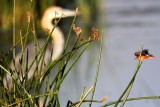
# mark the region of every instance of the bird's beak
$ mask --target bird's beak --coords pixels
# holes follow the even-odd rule
[[[157,57],[152,55],[150,55],[150,59],[151,58],[157,59]]]
[[[80,13],[80,12],[75,10],[63,9],[62,7],[61,12],[58,12],[57,14],[57,18],[63,17],[62,18],[68,17],[72,17],[76,15],[79,15]]]

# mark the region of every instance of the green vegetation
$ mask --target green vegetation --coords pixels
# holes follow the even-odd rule
[[[46,4],[42,2],[38,3],[38,1],[17,1],[15,0],[11,1],[7,0],[2,4],[3,12],[1,8],[2,16],[0,20],[0,26],[2,30],[7,31],[12,30],[13,39],[13,44],[9,51],[5,52],[1,51],[0,66],[0,106],[5,107],[18,106],[22,106],[26,107],[31,106],[40,107],[38,106],[60,107],[60,103],[59,99],[60,91],[61,86],[70,72],[84,52],[88,49],[88,47],[96,42],[100,43],[99,44],[99,56],[97,56],[98,60],[95,78],[92,86],[87,91],[85,86],[80,97],[79,101],[72,102],[68,99],[67,107],[71,107],[75,106],[80,107],[82,103],[89,102],[89,107],[91,107],[93,102],[96,103],[100,103],[104,102],[108,99],[108,95],[99,100],[95,100],[94,97],[99,71],[103,46],[102,48],[103,40],[103,34],[99,30],[94,27],[90,30],[91,36],[84,35],[88,33],[81,32],[83,28],[77,27],[76,20],[76,14],[70,26],[70,28],[64,48],[64,52],[57,60],[53,61],[50,60],[48,64],[45,60],[45,55],[48,45],[51,40],[51,35],[58,23],[60,23],[61,19],[57,19],[51,33],[43,33],[44,37],[47,37],[43,45],[41,46],[39,45],[36,32],[36,28],[40,26],[40,18],[45,8],[49,6],[49,4],[53,3],[54,5],[55,1],[51,2],[50,0],[46,0]],[[123,93],[121,95],[118,100],[104,104],[100,107],[106,107],[112,105],[116,107],[121,103],[121,107],[123,107],[127,101],[139,100],[150,99],[159,99],[160,96],[152,96],[133,98],[128,98],[129,95],[132,88],[138,72],[143,62],[138,60],[136,69],[134,74]],[[99,2],[94,1],[90,4],[86,0],[80,1],[80,6],[82,10],[82,15],[86,16],[90,10],[86,11],[86,7],[91,4],[91,8],[96,13],[98,7],[97,6]],[[32,60],[30,63],[28,55],[29,51],[25,52],[25,48],[28,41],[34,43],[34,55]],[[16,54],[17,56],[15,49],[20,45],[22,54],[18,61],[18,65],[16,65]],[[69,46],[69,41],[71,41],[71,34],[75,33],[73,46]],[[31,68],[34,72],[32,78],[29,78],[29,73],[31,72]],[[12,54],[12,67],[8,59]],[[92,97],[88,100],[86,99],[89,94]],[[55,72],[54,73],[53,77],[50,77],[51,72]],[[42,94],[41,88],[46,89]],[[84,19],[91,20],[88,17],[84,17]],[[46,88],[41,86],[46,83]],[[82,25],[87,22],[85,20]],[[7,19],[9,21],[3,21]],[[84,36],[89,38],[84,38],[83,34]],[[9,74],[10,78],[7,77]],[[40,6],[42,8],[37,8]]]

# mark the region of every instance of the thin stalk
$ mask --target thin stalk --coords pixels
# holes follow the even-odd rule
[[[89,100],[93,100],[94,95],[97,82],[99,72],[100,66],[101,57],[102,53],[102,48],[103,40],[103,36],[101,36],[101,41],[99,53],[98,63],[97,67],[96,74],[94,82],[94,87],[92,92],[91,99]],[[93,102],[90,102],[89,107],[91,107],[92,103]]]
[[[16,79],[14,75],[11,75],[11,74],[6,68],[1,65],[0,64],[0,68],[1,68],[11,76],[12,76],[13,80],[17,82],[14,82],[21,87],[29,98],[31,97],[31,96],[23,86],[19,81],[16,81]],[[33,100],[31,99],[32,104],[33,102]],[[35,106],[36,106],[36,105],[35,104]]]
[[[15,38],[16,40],[15,33],[15,0],[12,2],[14,2],[13,5],[13,46],[15,46]],[[15,60],[16,56],[15,47],[13,50],[13,60],[14,58],[13,62],[14,60],[13,64],[15,67]],[[13,91],[15,94],[15,85],[13,83]]]
[[[48,44],[50,37],[50,36],[46,39],[45,43],[39,51],[38,53],[37,51],[37,53],[34,58],[34,59],[31,63],[28,70],[29,71],[33,65],[35,61],[36,58],[37,60],[37,56],[38,57],[40,53],[44,52],[44,51],[46,48]],[[42,56],[42,55],[41,54],[41,56]]]
[[[114,107],[117,107],[118,103],[120,102],[122,98],[125,94],[129,88],[132,83],[133,83],[138,72],[142,64],[142,62],[140,61],[138,61],[136,69],[134,74],[132,78],[124,91],[118,100]]]
[[[65,53],[56,60],[54,61],[47,67],[46,72],[45,72],[37,79],[41,79],[39,78],[44,77],[42,78],[42,82],[43,82],[45,78],[53,67],[59,62],[59,60],[63,59],[64,57],[71,53],[72,53],[72,51],[76,50],[83,46],[84,45],[88,44],[93,41],[91,40],[89,41],[88,41],[80,45],[69,51]]]
[[[59,100],[57,95],[55,96],[56,102],[56,107],[60,107],[60,105]]]
[[[33,97],[27,98],[24,99],[16,102],[9,105],[7,106],[9,107],[13,106],[19,103],[33,99],[40,98],[38,97],[48,96],[53,94],[56,95],[58,93],[56,92],[53,93],[41,94]]]
[[[74,44],[72,49],[73,51],[68,55],[67,59],[68,60],[64,62],[64,61],[63,59],[60,67],[60,70],[58,71],[62,71],[61,72],[58,78],[58,81],[62,78],[65,68],[67,65],[67,64],[76,51],[74,51],[73,49],[75,48],[78,42],[79,38],[80,37],[78,37],[75,43],[76,44]],[[70,35],[69,34],[69,36],[70,36]]]
[[[62,62],[59,70],[60,73],[59,76],[57,80],[57,83],[60,79],[61,81],[61,77],[62,78],[66,67],[69,61],[76,51],[73,50],[76,46],[77,42],[78,44],[79,37],[78,37],[72,49],[73,51],[69,54],[66,61],[65,60],[65,64],[63,60]],[[58,86],[54,87],[57,88],[57,87]],[[58,89],[59,91],[59,88]]]
[[[65,52],[68,45],[68,41],[69,41],[72,29],[73,25],[75,22],[77,14],[77,12],[76,10],[76,15],[75,15],[71,25],[70,28],[66,41],[64,49],[64,53]]]
[[[141,66],[142,62],[141,60],[138,60],[137,64],[134,75],[133,76],[126,88],[122,94],[119,98],[117,102],[114,107],[117,107],[119,103],[123,97],[129,89],[129,88],[133,83],[139,70]],[[143,43],[142,45],[140,54],[140,58],[142,53],[143,47]]]
[[[46,83],[45,92],[51,93],[50,85],[49,76],[47,76],[46,79]],[[43,106],[45,106],[48,96],[46,96],[44,97]]]
[[[15,46],[15,0],[14,0],[13,9],[13,46]],[[13,58],[14,60],[16,55],[15,54],[15,47],[13,50]]]
[[[83,98],[86,87],[87,86],[85,86],[82,91],[82,93],[80,97],[80,100],[82,100],[82,98]]]
[[[23,39],[22,34],[22,32],[20,30],[20,37],[21,39],[20,38],[21,42],[22,51],[21,49],[22,53],[22,62],[24,58],[24,50],[23,41],[22,37]]]
[[[41,49],[40,49],[38,53],[37,51],[37,53],[34,58],[34,59],[31,64],[28,71],[30,71],[31,68],[35,62],[36,60],[37,63],[35,69],[34,67],[34,71],[35,71],[39,70],[37,69],[39,64],[40,64],[40,61],[43,60],[44,53],[48,44],[49,40],[49,38],[47,42],[46,40],[45,43]],[[39,92],[40,86],[37,91],[35,92]],[[33,76],[34,76],[36,72],[34,72]],[[33,77],[31,81],[33,82],[34,78],[33,80]],[[33,84],[32,83],[30,87],[32,87]],[[38,79],[38,81],[39,81],[39,80]]]
[[[132,83],[129,88],[127,92],[126,91],[126,95],[123,101],[121,106],[119,107],[123,107],[124,106],[127,99],[131,91],[133,84],[134,83]]]
[[[27,26],[27,33],[29,30],[30,24],[31,16],[30,18],[31,15],[28,14],[30,14],[30,12],[26,15],[28,15],[30,15],[29,16],[26,17],[30,19],[26,19],[28,20],[27,23],[28,21]],[[24,41],[24,44],[23,44],[25,48],[28,38],[28,35],[27,35]],[[33,1],[31,1],[31,8],[32,10],[32,5]],[[35,30],[33,25],[33,32]],[[33,17],[33,12],[32,14]]]
[[[90,43],[86,44],[86,47],[82,50],[78,56],[73,62],[67,70],[63,76],[58,82],[58,83],[55,84],[56,88],[54,90],[60,89],[59,88],[60,86],[63,81],[68,74],[71,70],[72,68],[80,57],[83,53],[88,47]],[[53,99],[54,96],[53,95],[49,102],[50,103]],[[72,51],[73,51],[73,50],[72,49]],[[57,85],[56,86],[56,84],[57,84]]]
[[[131,98],[127,98],[126,102],[127,100],[127,102],[130,101],[136,101],[140,100],[153,99],[160,99],[160,96],[144,96],[146,97],[141,97]],[[112,101],[114,102],[110,102],[106,104],[101,106],[101,107],[105,107],[113,105],[117,103],[118,101]],[[120,100],[119,102],[123,102],[125,100]]]
[[[22,40],[29,34],[32,29],[30,29],[29,32],[28,32],[23,36],[21,40],[20,40],[17,42],[16,43],[10,50],[6,52],[6,54],[0,59],[0,63],[1,62],[5,59],[6,55],[7,57],[9,53],[13,51],[18,44],[22,42],[20,41]]]
[[[69,54],[67,58],[67,62],[66,60],[65,63],[62,64],[60,69],[59,70],[57,74],[54,78],[50,86],[51,89],[53,85],[54,82],[55,84],[55,86],[53,90],[59,90],[59,86],[57,86],[57,82],[61,80],[61,79],[63,76],[64,71],[67,65],[67,64],[73,55],[77,50],[73,50],[75,47],[75,45]],[[53,99],[53,96],[50,98]],[[57,80],[58,77],[58,81]],[[55,81],[56,81],[56,82],[55,83]]]
[[[101,103],[101,101],[97,100],[83,100],[82,103],[86,102],[90,102]],[[68,107],[73,107],[78,104],[80,103],[80,101],[76,101],[78,102],[75,102],[69,105]]]
[[[62,16],[61,17],[58,21],[58,23],[55,24],[52,29],[50,33],[45,42],[45,43],[42,48],[38,53],[40,52],[44,52],[44,51],[46,48],[48,44],[49,39],[50,39],[53,32],[59,22],[61,20]],[[38,89],[38,93],[40,91],[40,87],[41,87],[43,82],[45,78],[46,77],[42,78],[42,79],[40,83]],[[35,58],[38,57],[38,54],[37,54]],[[34,61],[33,61],[31,65],[32,65],[33,65]],[[32,66],[29,67],[31,68]],[[48,73],[50,72],[49,70]],[[44,71],[44,73],[45,73],[45,72]],[[46,76],[47,76],[47,75],[46,74]]]
[[[56,77],[56,81],[51,82],[54,83],[55,83],[54,89],[52,90],[59,90],[60,86],[59,87],[57,83],[62,79],[60,78],[62,78],[66,67],[69,61],[77,50],[74,50],[73,49],[74,49],[78,41],[78,37],[77,40],[75,43],[75,44],[72,49],[73,50],[74,51],[70,51],[72,52],[68,55],[66,62],[65,60],[65,64],[63,60],[62,61],[61,65],[58,72],[59,75]],[[58,96],[52,96],[50,101],[55,100],[53,101],[57,101],[56,98]],[[54,100],[54,98],[55,98],[55,99]]]
[[[63,53],[65,53],[66,49],[68,45],[68,41],[69,41],[71,35],[73,25],[75,23],[75,20],[77,15],[77,11],[76,11],[76,15],[75,15],[69,30],[70,29],[65,44]],[[66,67],[67,63],[64,64],[64,60],[62,60],[62,62],[61,62],[60,70],[59,71],[60,72],[57,80],[57,82],[60,81],[63,75],[65,67]],[[57,86],[54,87],[57,89]],[[63,69],[61,69],[62,67]],[[71,53],[72,54],[72,53]],[[61,71],[61,72],[60,71]]]
[[[81,107],[80,106],[84,100],[88,95],[94,88],[94,86],[92,86],[84,96],[78,104],[77,107]]]
[[[36,56],[37,52],[40,47],[38,41],[37,40],[35,26],[34,13],[34,1],[31,1],[31,8],[32,18],[31,16],[32,22],[33,31],[34,43],[35,46],[34,51],[34,56]],[[38,58],[36,58],[36,72],[38,69]],[[37,50],[37,46],[38,44],[38,48]],[[40,59],[41,59],[41,58],[40,57]]]
[[[68,74],[71,69],[75,64],[80,57],[87,48],[88,48],[89,44],[89,42],[86,46],[81,52],[76,59],[75,59],[66,72],[63,76],[62,78],[58,83],[58,88],[60,85]]]
[[[44,45],[42,47],[40,51],[38,52],[37,53],[34,58],[35,59],[38,57],[39,53],[44,52],[44,51],[46,48],[48,44],[49,40],[51,37],[52,33],[57,25],[58,23],[53,27],[53,28],[51,32],[47,38]],[[30,65],[29,69],[27,70],[30,70],[33,65],[35,61],[36,60],[33,60]],[[57,21],[59,22],[61,19],[61,18]]]

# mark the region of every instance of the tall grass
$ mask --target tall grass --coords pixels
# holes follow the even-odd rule
[[[75,22],[76,16],[75,16],[71,25],[66,44],[65,46],[63,55],[61,56],[56,60],[52,62],[52,61],[47,65],[44,58],[45,56],[46,50],[51,37],[51,34],[54,30],[58,23],[55,25],[51,33],[46,35],[48,35],[48,36],[43,45],[44,46],[39,46],[39,44],[36,37],[34,19],[33,7],[33,2],[31,2],[31,10],[27,13],[26,17],[27,26],[26,33],[24,34],[20,31],[19,30],[20,39],[16,44],[15,38],[16,36],[15,31],[16,19],[15,15],[16,13],[15,9],[16,7],[16,3],[14,0],[13,13],[13,47],[8,51],[6,55],[5,54],[1,60],[2,61],[4,61],[4,59],[9,56],[7,55],[13,52],[13,61],[12,59],[13,64],[11,66],[8,61],[7,67],[0,65],[1,71],[1,72],[5,72],[5,74],[3,78],[2,93],[2,97],[0,100],[0,105],[3,106],[36,106],[34,107],[43,106],[51,106],[60,107],[59,97],[58,99],[60,87],[63,82],[75,64],[82,55],[86,49],[90,46],[92,42],[96,41],[96,40],[100,35],[95,34],[94,30],[91,35],[88,39],[84,40],[81,34],[82,32],[80,27],[78,27],[74,24]],[[28,49],[25,49],[27,41],[30,36],[33,36],[34,38],[32,42],[34,42],[35,46],[33,47],[35,51],[34,52],[35,56],[34,54],[32,61],[29,60],[29,53],[30,53]],[[70,50],[66,49],[68,48],[68,41],[70,40],[70,36],[73,31],[75,32],[75,42],[73,46]],[[21,46],[21,53],[20,57],[16,57],[15,49],[18,45],[19,43]],[[52,70],[57,67],[58,66],[59,70],[54,70],[55,74],[52,78],[53,78],[52,81],[49,80],[51,71]],[[32,69],[34,73],[31,79],[28,78],[28,76]],[[90,91],[82,99],[78,105],[79,107],[83,101],[88,95]],[[41,92],[42,86],[44,83],[46,84],[45,91]],[[77,54],[77,58],[73,59],[73,54]],[[70,104],[65,104],[70,107]],[[59,18],[58,22],[61,20]],[[33,66],[34,68],[33,70],[32,68]]]
[[[93,86],[86,91],[86,86],[84,89],[80,97],[79,101],[71,102],[73,101],[68,100],[67,107],[75,107],[73,106],[81,107],[82,103],[89,102],[89,106],[91,107],[93,103],[101,103],[107,100],[109,96],[106,96],[99,100],[95,100],[94,97],[96,86],[100,71],[100,64],[102,52],[103,37],[101,36],[101,32],[97,29],[93,27],[90,32],[91,32],[91,36],[87,36],[87,39],[82,36],[87,33],[82,32],[82,29],[75,24],[76,16],[73,19],[72,23],[71,23],[63,53],[57,60],[53,61],[49,60],[47,64],[45,57],[48,45],[51,40],[51,34],[54,30],[57,25],[61,20],[60,18],[55,25],[51,33],[43,34],[48,36],[42,46],[39,44],[36,33],[36,29],[35,12],[34,13],[35,6],[34,1],[26,2],[30,6],[28,10],[27,15],[26,14],[24,20],[26,26],[25,29],[17,29],[16,20],[20,20],[19,19],[16,12],[16,1],[14,0],[13,7],[13,17],[12,15],[13,21],[13,45],[11,49],[7,52],[2,54],[4,55],[0,59],[0,61],[6,63],[7,67],[0,63],[0,86],[1,84],[0,91],[0,106],[6,107],[19,106],[25,106],[23,107],[33,106],[37,107],[41,106],[46,107],[44,106],[59,107],[61,106],[60,102],[59,97],[61,93],[60,91],[62,83],[63,83],[70,72],[80,58],[88,48],[90,46],[94,43],[100,41],[99,48],[100,49],[99,53],[97,66],[95,78],[93,82]],[[122,107],[126,104],[125,103],[129,101],[149,99],[159,99],[160,96],[149,96],[133,98],[128,98],[135,81],[137,73],[138,73],[140,68],[142,64],[142,61],[138,61],[134,74],[126,87],[119,98],[115,101],[104,104],[100,107],[106,107],[112,105],[115,107],[117,107],[120,103]],[[29,38],[32,38],[31,42],[34,43],[34,54],[33,59],[29,60],[29,55],[30,51],[25,48]],[[81,7],[83,11],[87,8],[89,4],[87,1],[84,0],[79,3],[85,8]],[[20,45],[21,47],[21,54],[17,60],[15,49]],[[71,48],[68,46],[71,39],[71,35],[74,31],[74,38],[75,40]],[[90,4],[94,7],[94,12],[97,13],[96,8],[98,8],[95,4],[100,2],[95,1]],[[12,65],[6,59],[13,52]],[[34,72],[32,78],[28,78],[32,69]],[[16,40],[17,35],[19,35],[21,39]],[[85,99],[91,94],[91,99]],[[85,13],[90,11],[86,11],[81,14],[89,14]],[[54,75],[49,75],[54,71]],[[49,56],[52,57],[52,51]],[[42,8],[47,7],[43,5]],[[23,2],[19,2],[20,5]],[[25,6],[21,8],[26,8]],[[92,15],[98,15],[94,14]]]

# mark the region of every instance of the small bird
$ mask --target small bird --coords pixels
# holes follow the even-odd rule
[[[134,59],[139,60],[144,60],[150,58],[157,58],[151,54],[150,54],[148,49],[144,49],[141,51],[135,52],[135,54],[136,58]]]

